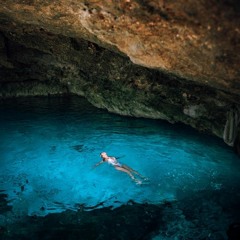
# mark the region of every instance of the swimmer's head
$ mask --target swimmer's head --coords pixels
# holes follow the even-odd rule
[[[107,157],[107,153],[106,152],[102,152],[100,155],[100,157]]]

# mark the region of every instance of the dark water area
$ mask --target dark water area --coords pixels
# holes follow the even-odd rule
[[[234,154],[232,149],[225,145],[221,139],[206,135],[181,124],[172,125],[164,121],[143,119],[119,116],[91,106],[86,100],[77,97],[57,98],[24,98],[0,101],[0,239],[152,239],[156,240],[179,239],[228,239],[227,232],[231,224],[240,222],[240,159]],[[137,185],[125,173],[117,171],[107,163],[102,164],[96,168],[92,168],[100,159],[99,154],[103,151],[118,158],[119,162],[128,165],[150,179]]]

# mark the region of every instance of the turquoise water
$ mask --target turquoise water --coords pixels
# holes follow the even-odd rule
[[[44,216],[49,213],[61,212],[67,209],[77,210],[80,206],[87,210],[110,206],[114,208],[132,201],[140,203],[159,203],[167,201],[181,201],[189,196],[195,196],[203,191],[228,194],[232,196],[239,189],[240,175],[240,162],[238,157],[219,139],[201,134],[183,125],[172,125],[160,120],[137,119],[115,115],[93,107],[81,98],[30,98],[28,99],[8,100],[0,104],[1,125],[0,136],[0,192],[6,194],[8,203],[14,214],[19,216],[30,215]],[[111,156],[119,157],[119,161],[133,168],[150,179],[145,184],[137,185],[124,173],[117,171],[105,162],[93,170],[93,165],[101,160],[99,156],[101,151],[105,151]]]

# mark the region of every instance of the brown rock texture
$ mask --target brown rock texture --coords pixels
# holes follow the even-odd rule
[[[49,1],[31,0],[4,0],[0,6],[0,97],[75,93],[85,97],[96,106],[104,108],[116,113],[133,116],[165,119],[171,122],[183,122],[200,130],[206,131],[227,139],[227,143],[234,145],[234,140],[239,133],[239,122],[228,119],[229,111],[233,112],[232,116],[239,116],[240,85],[239,81],[240,73],[240,17],[239,13],[240,5],[237,0],[202,0],[198,1],[188,0],[121,0],[117,1],[109,0],[100,1],[96,0],[53,0]]]

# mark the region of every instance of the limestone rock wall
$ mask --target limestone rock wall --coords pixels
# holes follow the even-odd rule
[[[200,130],[214,134],[224,139],[229,145],[234,145],[239,137],[239,121],[232,122],[230,118],[231,112],[239,109],[240,99],[239,69],[240,61],[240,21],[239,14],[240,4],[236,0],[206,1],[181,0],[177,1],[139,0],[100,1],[92,0],[80,1],[72,0],[44,1],[30,0],[26,1],[20,0],[15,1],[5,0],[0,7],[0,98],[35,95],[74,94],[84,96],[94,105],[119,114],[141,117],[164,119],[170,122],[182,122]]]

